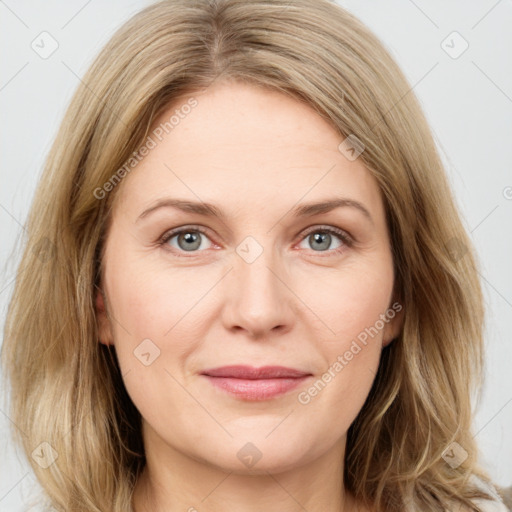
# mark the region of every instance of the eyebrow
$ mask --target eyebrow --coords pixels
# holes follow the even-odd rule
[[[294,207],[289,213],[297,217],[308,217],[329,212],[337,208],[344,207],[354,208],[363,214],[369,221],[373,223],[373,219],[367,208],[361,202],[346,198],[334,198],[322,201],[307,203]],[[137,221],[146,217],[153,212],[162,208],[174,208],[185,212],[223,219],[227,218],[219,208],[212,204],[171,198],[164,198],[157,201],[151,206],[142,212],[137,219]]]

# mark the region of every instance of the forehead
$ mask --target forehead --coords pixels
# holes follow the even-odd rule
[[[237,207],[259,208],[294,204],[303,197],[309,201],[335,193],[372,204],[378,209],[380,205],[380,192],[377,184],[360,159],[351,162],[339,151],[338,146],[344,139],[332,126],[308,105],[282,93],[256,86],[234,82],[218,84],[206,90],[184,96],[174,101],[155,122],[150,131],[153,146],[123,181],[120,201],[134,208],[156,200],[166,194],[217,203],[231,203]]]

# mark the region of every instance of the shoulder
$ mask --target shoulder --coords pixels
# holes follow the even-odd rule
[[[476,506],[480,508],[482,512],[510,512],[510,509],[504,503],[497,491],[495,486],[480,479],[475,476],[473,479],[475,485],[484,491],[489,493],[493,498],[492,500],[480,499],[474,499],[473,501]],[[459,512],[463,512],[462,510]]]
[[[498,497],[494,500],[489,500],[477,499],[473,500],[475,504],[480,510],[482,512],[510,512],[510,510]],[[461,508],[462,509],[453,512],[466,512],[465,510]]]

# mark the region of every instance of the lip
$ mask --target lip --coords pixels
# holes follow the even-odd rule
[[[298,386],[311,376],[311,374],[297,369],[280,366],[268,366],[257,368],[251,366],[241,365],[227,366],[205,370],[200,374],[207,378],[212,385],[240,399],[256,401],[267,400],[285,394]]]

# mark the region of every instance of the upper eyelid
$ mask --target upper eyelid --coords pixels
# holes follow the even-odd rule
[[[197,225],[184,225],[183,227],[179,227],[168,230],[159,238],[160,240],[164,239],[168,239],[187,231],[197,231],[203,234],[208,235],[209,229],[203,226]]]
[[[348,238],[353,239],[352,235],[346,230],[335,226],[325,225],[316,225],[306,228],[300,232],[301,234],[306,233],[302,236],[305,236],[313,232],[320,231],[328,231],[338,235],[339,236],[345,236]],[[341,232],[342,233],[338,233],[338,231]]]

